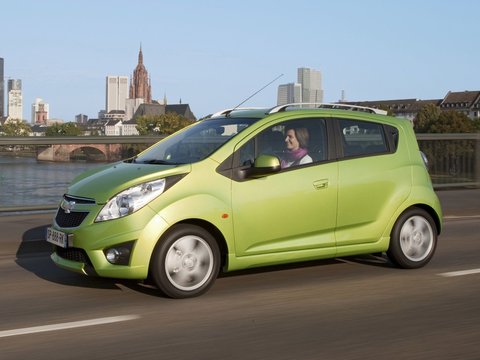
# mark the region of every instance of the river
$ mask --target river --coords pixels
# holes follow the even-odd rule
[[[38,205],[56,205],[60,200],[68,185],[75,176],[86,170],[103,165],[98,163],[74,162],[39,162],[35,158],[27,157],[0,156],[0,208],[4,207]]]

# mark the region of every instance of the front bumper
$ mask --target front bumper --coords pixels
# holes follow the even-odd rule
[[[56,246],[51,258],[57,266],[75,272],[91,276],[130,279],[146,279],[148,275],[150,260],[156,244],[161,235],[167,230],[168,224],[150,208],[146,206],[137,212],[122,218],[98,223],[94,222],[95,211],[91,212],[77,228],[60,227],[55,221],[53,228],[72,235],[72,241],[66,249]],[[128,242],[134,242],[127,265],[116,265],[107,261],[104,250]]]

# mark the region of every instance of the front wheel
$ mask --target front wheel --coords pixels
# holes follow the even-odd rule
[[[431,216],[425,210],[418,208],[412,208],[403,213],[398,219],[392,231],[389,248],[387,254],[391,261],[399,267],[410,269],[422,267],[430,261],[434,253],[437,242],[437,230],[434,222]]]
[[[220,251],[217,243],[211,234],[203,228],[193,225],[184,225],[176,225],[165,237],[161,239],[153,255],[152,261],[151,274],[155,285],[166,295],[173,298],[185,298],[197,296],[207,291],[213,284],[218,274],[220,267]]]

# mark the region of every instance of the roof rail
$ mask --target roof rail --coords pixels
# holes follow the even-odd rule
[[[262,108],[254,107],[238,107],[236,108],[230,108],[219,111],[214,113],[210,116],[211,118],[216,117],[223,116],[227,116],[232,112],[238,110],[257,110]]]
[[[327,109],[336,109],[356,111],[360,111],[384,115],[387,115],[387,111],[379,109],[373,108],[354,105],[335,103],[291,103],[289,104],[279,105],[269,110],[268,113],[269,114],[286,111],[288,108],[295,107],[299,108],[304,107],[309,107]]]

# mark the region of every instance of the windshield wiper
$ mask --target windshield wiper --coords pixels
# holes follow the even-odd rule
[[[149,160],[144,160],[143,163],[147,164],[151,164],[168,165],[180,165],[181,163],[172,162],[164,160],[156,159],[151,159]]]

